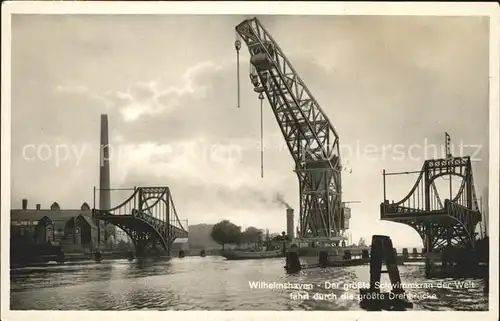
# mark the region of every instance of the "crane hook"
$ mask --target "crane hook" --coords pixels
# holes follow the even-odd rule
[[[259,79],[257,74],[251,74],[250,77],[252,83],[255,88],[257,88],[260,84]]]
[[[241,48],[241,42],[238,38],[235,42],[235,47],[237,55],[237,105],[239,109],[240,107],[240,75],[239,52]]]
[[[266,72],[262,73],[261,78],[262,76],[262,86],[265,87],[267,86],[268,80],[268,74],[269,73]]]

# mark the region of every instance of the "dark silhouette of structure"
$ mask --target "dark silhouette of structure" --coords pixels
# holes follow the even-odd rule
[[[270,104],[291,155],[295,162],[295,169],[299,182],[300,209],[299,214],[299,232],[297,237],[329,239],[337,243],[344,239],[345,230],[341,196],[341,175],[340,148],[339,137],[328,117],[293,67],[279,46],[257,18],[245,20],[236,26],[237,39],[235,45],[238,57],[243,42],[247,45],[250,55],[250,78],[255,92],[259,94],[261,105],[265,95]],[[261,163],[263,158],[261,149]]]
[[[364,309],[373,311],[386,310],[404,310],[407,308],[412,308],[413,304],[408,300],[403,289],[396,259],[396,252],[393,247],[391,239],[387,236],[379,235],[373,235],[372,239],[370,257],[370,288],[360,288],[360,297],[361,295],[360,306]],[[382,273],[387,273],[389,277],[392,289],[390,294],[381,292],[380,283]],[[382,271],[382,265],[385,260],[387,269]]]
[[[103,210],[108,210],[111,208],[110,171],[110,152],[108,128],[108,116],[104,114],[101,115],[100,135],[100,139],[99,180],[100,184],[99,193],[99,208]],[[107,241],[111,236],[116,240],[116,230],[115,226],[103,221],[98,221],[98,226],[100,232],[104,228],[104,239]],[[98,243],[102,243],[100,239]],[[99,233],[101,239],[101,233]]]
[[[120,228],[130,237],[134,244],[137,256],[145,256],[148,249],[159,251],[158,244],[170,255],[171,245],[176,238],[187,238],[187,231],[180,222],[168,187],[139,187],[132,189],[111,189],[110,178],[110,155],[108,131],[108,120],[107,115],[101,115],[100,160],[100,189],[94,189],[94,207],[92,211],[92,217],[101,223],[97,225],[100,230],[104,225],[106,241],[111,236],[116,237],[116,227]],[[132,190],[132,195],[120,204],[114,207],[111,206],[111,192],[120,190]],[[95,207],[96,192],[99,191],[99,208]]]
[[[132,190],[132,195],[122,203],[108,210],[99,209],[93,208],[93,217],[99,220],[105,221],[118,227],[125,231],[134,243],[137,256],[145,256],[150,249],[154,252],[160,252],[162,247],[167,254],[170,254],[171,245],[176,238],[188,238],[187,226],[187,222],[183,225],[179,219],[168,187],[137,187]]]
[[[21,242],[26,244],[31,243],[43,244],[50,243],[57,243],[63,246],[65,251],[82,251],[86,248],[91,248],[96,246],[98,237],[97,232],[97,227],[92,219],[92,213],[88,203],[83,203],[80,209],[61,209],[58,203],[54,202],[49,209],[42,209],[41,205],[37,204],[35,209],[28,209],[28,199],[23,199],[23,209],[11,209],[11,237],[12,243]]]
[[[12,264],[49,261],[51,260],[64,261],[64,254],[71,253],[91,253],[98,245],[98,229],[95,223],[92,219],[92,211],[87,203],[83,203],[80,209],[62,209],[56,201],[47,209],[43,209],[40,204],[37,204],[35,209],[28,208],[28,199],[23,199],[21,209],[11,209],[10,255]]]
[[[425,251],[429,252],[438,251],[445,247],[453,246],[470,249],[474,248],[476,239],[475,230],[476,226],[481,220],[481,215],[475,191],[470,157],[449,157],[444,159],[436,159],[426,160],[421,170],[417,172],[419,175],[417,181],[406,197],[395,203],[390,203],[386,198],[385,180],[388,175],[408,174],[408,172],[402,173],[384,173],[384,201],[380,207],[381,219],[405,224],[414,228],[424,241]],[[435,185],[435,179],[444,176],[457,176],[463,179],[456,195],[442,201]]]

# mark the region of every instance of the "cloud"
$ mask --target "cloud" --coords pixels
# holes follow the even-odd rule
[[[155,80],[147,81],[140,81],[130,86],[124,91],[107,91],[103,93],[96,92],[83,85],[57,85],[56,92],[71,94],[88,96],[89,97],[100,100],[107,106],[119,110],[125,121],[135,121],[144,115],[155,116],[163,113],[167,113],[177,108],[181,107],[183,100],[188,95],[195,99],[203,98],[206,94],[207,84],[203,83],[203,76],[221,69],[221,66],[218,66],[211,62],[205,61],[197,64],[189,68],[181,75],[179,84],[172,86],[163,86]]]
[[[121,109],[121,113],[126,121],[133,121],[137,120],[143,115],[149,115],[153,116],[170,111],[181,106],[183,98],[188,95],[198,98],[203,98],[207,87],[198,81],[199,76],[201,76],[205,73],[216,71],[219,67],[210,62],[201,62],[187,69],[180,78],[180,85],[163,88],[156,81],[144,82],[139,82],[133,86],[125,93],[116,93],[117,98],[124,98],[126,104],[122,104],[118,101],[115,102],[115,106]]]

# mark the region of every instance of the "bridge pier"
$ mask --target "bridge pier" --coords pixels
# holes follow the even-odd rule
[[[135,257],[145,257],[166,256],[170,256],[170,246],[167,246],[166,249],[162,246],[157,244],[159,240],[155,238],[140,240],[138,242],[134,243],[135,247]]]
[[[154,249],[151,247],[136,247],[135,252],[135,257],[141,258],[150,257],[166,256],[170,256],[170,252],[158,248]]]
[[[425,230],[426,231],[425,238],[425,247],[426,253],[428,253],[432,252],[432,226],[430,222],[429,221],[426,225]]]

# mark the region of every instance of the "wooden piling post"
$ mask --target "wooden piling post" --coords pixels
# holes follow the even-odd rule
[[[318,261],[319,265],[321,268],[325,268],[328,267],[329,264],[328,259],[328,252],[325,250],[319,252]]]
[[[391,239],[387,236],[377,235],[373,235],[371,244],[370,263],[370,288],[360,289],[361,300],[360,304],[363,309],[370,310],[403,310],[414,306],[406,300],[406,296],[403,289],[397,265],[397,254],[393,246]],[[392,288],[392,293],[391,297],[388,293],[381,293],[379,285],[382,273],[388,273]],[[384,260],[386,262],[387,270],[382,272],[382,264]]]
[[[294,250],[291,250],[286,253],[286,264],[285,268],[288,273],[296,273],[300,271],[301,269],[300,258],[299,260],[298,252]]]

